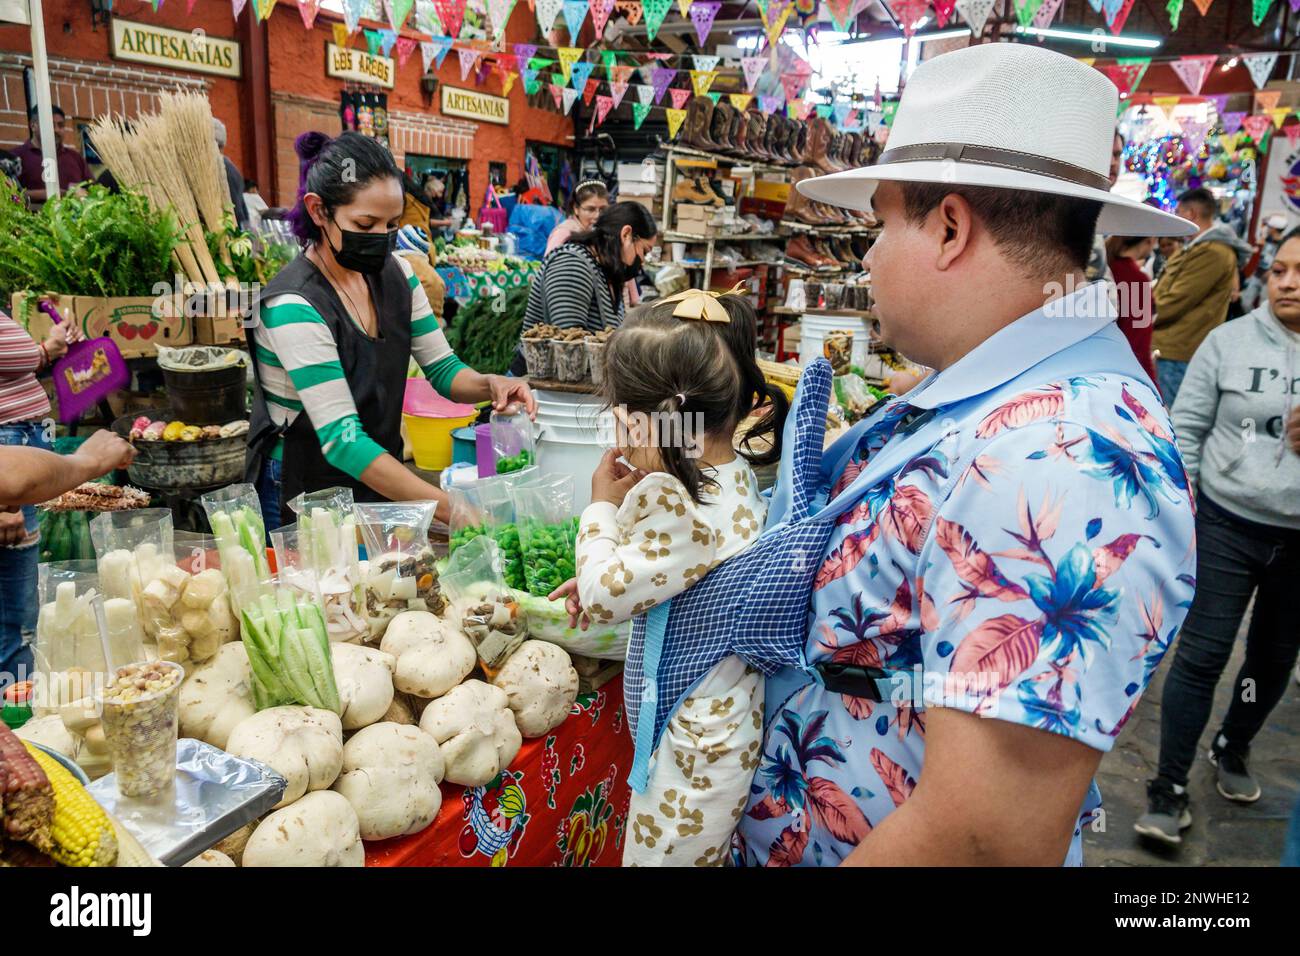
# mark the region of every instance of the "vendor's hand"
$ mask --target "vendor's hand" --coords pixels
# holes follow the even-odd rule
[[[615,449],[609,449],[605,453],[592,477],[592,487],[591,500],[608,502],[617,507],[621,506],[628,492],[645,476],[644,472],[630,469],[619,460],[621,454]]]
[[[1292,451],[1300,456],[1300,406],[1295,406],[1290,413],[1286,433],[1286,441]]]
[[[522,379],[490,374],[487,378],[494,410],[504,413],[512,404],[522,404],[530,419],[536,420],[537,402],[527,382]]]
[[[21,543],[27,534],[24,517],[21,509],[0,512],[0,546],[12,546]]]
[[[52,327],[50,333],[43,343],[46,352],[51,362],[60,358],[66,354],[68,346],[77,340],[72,337],[75,332],[68,322],[60,322]]]
[[[564,599],[566,610],[568,614],[568,627],[573,628],[577,627],[584,631],[588,629],[590,622],[589,618],[583,610],[578,592],[578,588],[576,578],[571,578],[548,595],[548,600],[553,601]]]
[[[111,431],[103,430],[94,433],[83,443],[71,457],[86,466],[87,470],[96,477],[104,475],[113,470],[129,466],[136,454],[134,447]]]

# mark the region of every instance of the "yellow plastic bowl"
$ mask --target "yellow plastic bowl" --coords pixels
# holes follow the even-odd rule
[[[439,471],[450,466],[453,460],[453,444],[452,433],[455,429],[469,424],[475,420],[476,413],[454,418],[429,418],[402,413],[411,445],[415,464],[420,470]]]

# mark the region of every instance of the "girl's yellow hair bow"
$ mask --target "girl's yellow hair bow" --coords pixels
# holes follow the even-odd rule
[[[676,303],[672,314],[679,319],[726,323],[731,321],[730,315],[718,299],[723,295],[740,294],[744,288],[744,283],[737,283],[733,288],[724,293],[695,289],[689,289],[661,300],[662,304]]]

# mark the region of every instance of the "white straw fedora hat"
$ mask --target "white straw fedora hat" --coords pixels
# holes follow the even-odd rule
[[[797,184],[798,191],[812,200],[849,208],[867,209],[879,180],[993,187],[1051,193],[1103,202],[1097,230],[1108,235],[1177,236],[1193,234],[1197,227],[1184,219],[1111,193],[1108,176],[1116,124],[1118,89],[1100,72],[1072,58],[1029,44],[991,43],[943,54],[918,66],[906,86],[884,150],[875,165],[804,180]]]

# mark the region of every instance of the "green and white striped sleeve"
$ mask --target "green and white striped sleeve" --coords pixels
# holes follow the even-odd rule
[[[286,293],[261,304],[261,323],[255,328],[255,353],[267,402],[290,412],[289,420],[305,410],[315,431],[327,463],[356,479],[376,459],[387,452],[367,434],[362,426],[339,359],[336,343],[321,315],[302,297]]]
[[[457,374],[468,367],[454,354],[438,324],[424,289],[409,263],[401,256],[396,256],[410,286],[412,294],[412,354],[427,379],[441,396],[450,397],[451,384]]]

